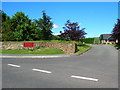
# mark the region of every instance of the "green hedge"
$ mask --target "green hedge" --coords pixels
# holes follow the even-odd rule
[[[93,44],[94,42],[94,38],[85,38],[81,41],[86,43],[89,44]]]

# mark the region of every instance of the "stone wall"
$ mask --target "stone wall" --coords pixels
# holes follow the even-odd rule
[[[13,49],[11,50],[19,49],[23,49],[24,47],[23,42],[2,42],[2,46],[1,49]]]
[[[69,54],[71,53],[75,53],[77,49],[77,45],[74,43],[65,43],[51,42],[34,42],[34,47],[39,48],[52,48],[61,49],[65,52]],[[23,49],[27,47],[24,47],[24,42],[2,42],[2,47],[0,47],[0,49],[13,49],[11,50],[19,49]]]

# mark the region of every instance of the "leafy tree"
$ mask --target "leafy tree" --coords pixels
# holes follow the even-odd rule
[[[80,29],[80,28],[79,24],[76,22],[71,23],[70,20],[68,20],[65,25],[65,27],[63,27],[64,31],[65,32],[61,32],[60,30],[61,35],[60,36],[65,39],[70,40],[76,41],[80,41],[81,38],[84,38],[84,35],[88,33],[85,33],[84,29],[86,28]]]
[[[7,14],[0,10],[0,15],[2,20],[1,20],[0,24],[2,27],[1,33],[2,35],[2,40],[12,40],[13,35],[12,34],[11,27],[12,29],[11,25],[11,21],[9,16],[7,16]]]
[[[35,25],[28,17],[29,16],[27,16],[22,12],[17,12],[11,19],[12,23],[13,21],[12,26],[14,28],[13,32],[14,31],[13,33],[14,37],[15,40],[20,41],[24,41],[33,40],[35,35],[36,26]]]
[[[0,42],[2,39],[2,26],[1,28],[2,24],[2,10],[0,10]]]
[[[2,27],[2,37],[4,41],[12,41],[10,40],[17,41],[22,41],[35,40],[36,38],[36,33],[37,31],[36,24],[29,19],[28,16],[27,16],[22,12],[17,12],[16,14],[11,17],[13,18],[8,18],[5,13],[1,14],[4,16],[2,16],[3,20]]]
[[[61,40],[61,37],[59,36],[53,35],[52,38],[52,40]]]
[[[53,28],[53,23],[51,22],[51,18],[50,17],[46,15],[45,11],[42,11],[43,14],[41,15],[43,15],[42,18],[38,19],[40,20],[35,20],[36,23],[38,28],[40,31],[40,37],[39,35],[40,39],[45,40],[51,40],[52,38],[52,33],[51,29]]]
[[[8,17],[6,13],[1,10],[0,11],[0,23],[1,21],[4,22],[10,19],[9,15]]]
[[[117,25],[116,23],[114,29],[113,27],[112,35],[114,38],[118,40],[118,44],[120,45],[120,19],[117,19]]]
[[[8,20],[2,23],[2,40],[5,41],[10,41],[14,40],[13,35],[12,29],[12,25],[11,20]]]

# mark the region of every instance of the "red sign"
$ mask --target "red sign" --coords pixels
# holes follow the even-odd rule
[[[34,42],[24,42],[24,47],[34,47]]]

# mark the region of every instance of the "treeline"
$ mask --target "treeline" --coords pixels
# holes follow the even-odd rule
[[[15,14],[11,17],[8,16],[5,12],[1,11],[0,12],[0,16],[2,16],[2,21],[1,19],[2,27],[1,33],[2,35],[2,41],[28,41],[45,40],[67,40],[80,41],[82,37],[83,39],[85,34],[84,29],[86,28],[84,28],[80,30],[80,26],[77,22],[73,22],[73,23],[68,20],[65,25],[65,27],[63,27],[64,31],[62,33],[60,30],[60,35],[56,36],[55,37],[52,33],[53,23],[51,20],[50,16],[46,15],[46,12],[44,11],[42,11],[42,17],[37,20],[37,19],[32,20],[26,15],[22,12],[16,12],[16,14]]]
[[[117,19],[117,22],[114,27],[112,31],[112,34],[113,38],[117,39],[118,41],[117,45],[118,44],[120,47],[120,19]]]
[[[29,19],[29,17],[22,12],[18,12],[11,17],[11,19],[8,15],[7,17],[7,14],[2,11],[0,11],[0,13],[2,17],[2,32],[1,30],[2,36],[2,40],[5,41],[26,41],[41,40],[50,40],[58,38],[52,35],[52,31],[51,31],[53,27],[53,22],[52,22],[50,17],[46,15],[45,11],[42,12],[42,18],[41,18],[37,20],[33,20]]]

